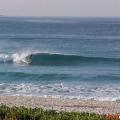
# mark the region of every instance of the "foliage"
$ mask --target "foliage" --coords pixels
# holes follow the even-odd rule
[[[31,109],[33,108],[17,107],[8,107],[3,105],[1,106],[0,107],[0,120],[105,120],[105,115],[101,115],[93,113],[89,114],[91,113],[86,113],[82,112],[84,113],[74,112],[62,112],[64,111],[58,112],[54,110],[44,110],[40,108],[35,108]]]

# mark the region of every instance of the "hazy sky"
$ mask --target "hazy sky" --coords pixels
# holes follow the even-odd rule
[[[120,17],[120,0],[0,0],[0,14],[4,15],[15,16],[107,16],[107,17],[111,16]]]

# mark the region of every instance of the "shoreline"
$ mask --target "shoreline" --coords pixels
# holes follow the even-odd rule
[[[15,106],[17,107],[22,106],[29,108],[36,108],[51,109],[59,111],[73,112],[85,112],[101,114],[109,114],[107,113],[114,114],[120,114],[120,101],[113,101],[115,102],[109,101],[103,101],[91,100],[69,99],[53,98],[49,97],[45,98],[41,97],[25,96],[0,96],[0,102],[1,106],[2,104],[10,107]]]

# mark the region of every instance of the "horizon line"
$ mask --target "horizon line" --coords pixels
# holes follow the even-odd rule
[[[34,16],[30,15],[32,16],[26,15],[0,15],[0,17],[28,17],[37,18],[35,17],[40,18],[120,18],[120,16],[36,16],[32,15]]]

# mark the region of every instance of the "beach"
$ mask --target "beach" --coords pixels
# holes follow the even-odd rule
[[[117,114],[115,113],[120,114],[120,101],[114,101],[116,102],[108,101],[103,101],[89,100],[67,99],[53,98],[49,97],[45,98],[41,97],[23,96],[0,96],[0,104],[2,105],[6,105],[10,107],[17,106],[15,107],[23,106],[29,108],[40,108],[54,110],[58,111],[75,112],[85,112],[101,114]]]

